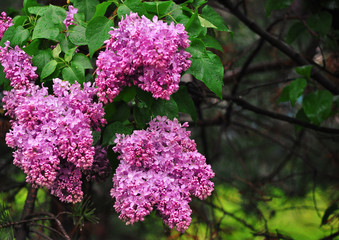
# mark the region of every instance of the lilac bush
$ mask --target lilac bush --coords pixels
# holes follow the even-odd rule
[[[105,124],[104,113],[101,103],[97,103],[93,102],[93,98],[96,93],[96,89],[89,83],[85,83],[82,89],[80,84],[76,82],[72,85],[68,82],[57,79],[53,79],[53,85],[54,95],[50,95],[46,87],[40,87],[32,84],[20,89],[13,89],[9,92],[5,92],[5,97],[3,98],[4,108],[9,116],[13,118],[11,121],[12,128],[6,136],[7,145],[15,149],[13,163],[22,169],[27,174],[26,181],[33,184],[35,186],[46,187],[62,201],[73,202],[77,202],[81,201],[83,194],[81,188],[81,171],[86,170],[90,170],[94,161],[95,150],[92,145],[93,141],[92,132],[91,128],[97,129]]]
[[[180,77],[182,72],[188,69],[191,63],[189,59],[191,55],[183,49],[189,47],[189,42],[187,32],[182,24],[174,25],[173,21],[170,25],[153,16],[153,22],[144,16],[140,18],[137,13],[131,13],[119,22],[119,27],[109,32],[111,36],[109,40],[105,41],[106,46],[106,50],[100,53],[96,62],[97,66],[97,74],[96,83],[99,89],[98,94],[100,100],[105,103],[110,102],[118,95],[122,88],[133,84],[146,91],[151,92],[154,98],[160,98],[169,100],[171,94],[177,91],[179,87]]]
[[[2,12],[0,18],[0,40],[2,39],[3,35],[8,28],[13,25],[12,18],[8,16],[7,16],[6,12]]]
[[[195,142],[189,138],[190,132],[185,129],[189,125],[185,123],[181,125],[177,119],[170,120],[165,117],[158,116],[149,123],[149,127],[145,130],[137,130],[128,136],[117,134],[116,145],[113,149],[115,152],[120,153],[119,159],[120,163],[113,178],[114,187],[111,191],[111,195],[116,201],[114,206],[116,211],[120,213],[120,218],[124,220],[129,224],[139,221],[143,221],[145,216],[149,214],[154,209],[158,211],[162,217],[164,222],[172,229],[175,225],[178,231],[185,231],[191,223],[191,211],[189,204],[192,195],[197,197],[203,199],[210,195],[215,185],[209,180],[215,176],[210,165],[206,164],[206,158],[197,151]]]
[[[35,72],[37,67],[32,66],[32,58],[16,45],[14,49],[9,46],[10,42],[6,40],[4,48],[0,46],[0,62],[3,67],[6,74],[6,78],[10,80],[11,86],[14,88],[22,88],[23,86],[27,86],[31,84],[38,76]]]
[[[190,139],[190,132],[186,130],[188,123],[180,124],[177,119],[172,120],[159,116],[150,121],[150,116],[156,116],[155,110],[146,104],[145,111],[135,111],[136,107],[142,108],[142,92],[132,90],[123,100],[126,104],[112,102],[125,87],[134,85],[142,90],[152,94],[154,104],[166,102],[155,99],[170,100],[172,94],[178,90],[181,74],[189,68],[194,58],[194,48],[187,49],[193,41],[200,43],[193,35],[190,41],[183,24],[175,22],[168,23],[158,19],[156,15],[147,13],[152,19],[133,13],[121,17],[118,5],[116,12],[121,21],[107,33],[110,26],[114,26],[114,20],[106,18],[110,2],[105,2],[101,7],[84,11],[80,6],[80,2],[74,2],[75,6],[79,7],[79,19],[74,19],[78,9],[69,4],[68,10],[51,5],[47,7],[37,5],[32,2],[24,2],[24,17],[15,18],[15,25],[9,34],[3,34],[12,24],[12,19],[2,12],[0,19],[0,41],[4,36],[0,48],[0,63],[4,69],[6,79],[0,79],[0,84],[12,90],[4,92],[3,107],[10,119],[11,129],[6,135],[6,144],[13,149],[13,163],[26,173],[26,181],[34,187],[44,187],[63,202],[72,203],[81,202],[86,192],[83,188],[83,181],[103,180],[112,172],[107,152],[111,149],[119,154],[120,163],[113,177],[113,187],[110,192],[115,201],[114,208],[128,225],[142,220],[155,209],[160,214],[165,224],[182,232],[186,231],[192,221],[190,203],[193,197],[204,199],[211,195],[214,185],[211,179],[215,175],[204,156],[197,151],[196,143]],[[171,114],[178,116],[178,111],[194,107],[194,103],[187,91],[180,91],[177,99],[171,99]],[[139,120],[141,126],[149,121],[149,127],[144,130],[136,130],[130,135],[118,134],[115,140],[116,132],[132,132],[136,122],[139,127]],[[174,19],[170,12],[159,13],[159,8],[157,14],[163,18]],[[69,35],[70,25],[81,24],[70,36]],[[106,49],[93,56],[91,49],[102,49],[101,45]],[[185,99],[187,107],[181,107],[178,99]],[[96,69],[92,70],[92,56],[96,63]],[[208,56],[206,48],[198,50]],[[104,104],[113,103],[108,106],[104,108]],[[35,72],[42,72],[40,77]],[[18,44],[14,47],[10,42]],[[104,117],[106,111],[108,116]]]

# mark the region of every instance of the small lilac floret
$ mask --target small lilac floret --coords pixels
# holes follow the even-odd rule
[[[7,41],[5,43],[5,47],[0,47],[0,62],[3,67],[6,74],[6,78],[10,80],[10,84],[13,88],[17,89],[26,86],[30,85],[38,76],[35,72],[38,67],[32,66],[32,58],[16,45],[14,49],[9,46],[11,42]]]
[[[12,18],[8,16],[7,16],[6,12],[2,12],[0,18],[0,40],[1,40],[4,34],[9,27],[13,25]]]
[[[97,66],[97,72],[96,83],[99,89],[98,94],[99,100],[105,103],[112,102],[113,100],[125,86],[130,86],[133,84],[145,91],[151,92],[154,98],[170,99],[170,95],[178,90],[180,81],[181,73],[189,68],[191,63],[189,59],[191,55],[183,49],[189,48],[189,42],[187,32],[182,24],[174,25],[173,21],[170,25],[160,20],[155,15],[152,21],[144,16],[140,18],[137,13],[130,13],[126,18],[121,21],[118,28],[114,28],[108,33],[112,36],[106,42],[106,50],[100,53],[96,62]]]
[[[209,180],[215,176],[210,165],[206,164],[206,160],[204,156],[197,151],[195,141],[190,139],[190,132],[186,131],[187,123],[181,125],[177,119],[170,120],[165,117],[158,116],[149,123],[149,127],[145,130],[137,130],[128,136],[118,134],[115,141],[116,145],[113,150],[119,154],[120,163],[113,178],[113,182],[114,186],[111,190],[111,196],[116,199],[114,207],[120,214],[120,218],[128,224],[132,224],[138,221],[143,221],[145,216],[149,214],[154,209],[158,211],[162,217],[163,221],[172,229],[175,225],[178,230],[184,232],[189,226],[191,222],[191,211],[189,204],[192,195],[202,199],[204,199],[211,194],[214,188],[214,184]]]
[[[89,83],[85,83],[82,89],[80,84],[76,82],[71,86],[69,82],[58,79],[53,79],[53,85],[54,95],[49,95],[47,87],[40,87],[33,84],[17,89],[13,89],[9,92],[5,92],[4,103],[4,109],[7,110],[6,114],[12,118],[11,123],[12,128],[6,136],[6,141],[7,145],[15,149],[13,163],[24,171],[27,176],[26,181],[32,184],[36,187],[45,187],[50,189],[51,193],[60,198],[61,201],[71,202],[75,203],[81,201],[83,194],[81,188],[81,179],[82,171],[92,170],[91,169],[95,161],[95,150],[93,146],[92,129],[97,129],[106,123],[102,103],[97,103],[93,102],[93,98],[96,94],[96,88]]]
[[[69,34],[68,29],[69,31],[69,26],[72,25],[76,25],[74,18],[74,14],[77,14],[78,10],[79,9],[75,8],[71,5],[69,5],[66,18],[63,22],[66,27],[67,35],[68,36]]]

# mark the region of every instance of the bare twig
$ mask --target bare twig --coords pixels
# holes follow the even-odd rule
[[[22,210],[21,220],[25,220],[29,215],[33,213],[34,209],[34,203],[36,198],[37,192],[37,188],[34,188],[30,185],[29,185],[26,199],[23,211]],[[19,240],[25,240],[28,235],[29,231],[27,228],[26,224],[19,224],[21,225],[16,225],[14,233],[16,239]]]
[[[282,121],[288,122],[294,124],[307,128],[320,132],[322,132],[330,134],[339,134],[339,129],[323,127],[320,127],[316,125],[294,118],[274,112],[268,111],[257,107],[251,104],[239,97],[224,96],[223,99],[230,101],[232,101],[238,105],[245,109],[261,115],[262,115],[275,119]]]
[[[220,3],[230,10],[230,12],[234,15],[241,21],[250,29],[268,42],[275,47],[285,54],[293,60],[299,65],[308,65],[311,63],[305,59],[298,53],[293,49],[268,32],[263,29],[259,26],[253,21],[248,18],[238,9],[234,7],[230,0],[222,0],[224,1],[219,0]],[[338,86],[333,85],[330,81],[321,74],[317,68],[313,68],[312,74],[312,78],[335,95],[339,94],[339,90]]]
[[[326,237],[319,239],[322,240],[332,240],[336,238],[338,235],[339,237],[339,231],[336,232]]]

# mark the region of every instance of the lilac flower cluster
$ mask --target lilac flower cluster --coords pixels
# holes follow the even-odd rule
[[[18,89],[13,89],[9,92],[5,92],[5,97],[3,98],[4,108],[7,112],[6,114],[13,118],[11,121],[12,128],[6,136],[6,141],[7,145],[15,149],[13,163],[22,169],[27,174],[26,181],[37,187],[45,187],[50,189],[51,193],[60,198],[61,201],[74,202],[72,203],[81,201],[83,194],[81,187],[81,179],[82,171],[91,170],[94,161],[95,150],[92,145],[93,141],[91,128],[96,129],[107,122],[103,119],[104,111],[101,103],[94,103],[93,98],[96,93],[96,89],[89,83],[85,83],[82,90],[81,85],[77,83],[71,85],[67,82],[59,79],[53,79],[53,86],[54,95],[49,95],[47,87],[40,87],[32,84],[29,86]]]
[[[16,45],[14,49],[9,46],[11,42],[7,41],[5,43],[5,47],[0,47],[0,62],[3,67],[6,74],[6,78],[11,81],[11,86],[16,89],[21,88],[24,86],[28,86],[34,80],[39,76],[35,72],[37,68],[32,65],[32,58]]]
[[[109,40],[105,41],[107,50],[100,52],[97,61],[97,74],[96,83],[99,89],[98,94],[99,100],[105,103],[110,102],[117,96],[124,86],[136,85],[145,91],[151,92],[154,98],[160,98],[169,100],[171,94],[178,90],[180,81],[181,73],[189,68],[191,63],[189,59],[191,55],[183,49],[189,47],[189,42],[187,32],[182,24],[174,25],[173,21],[170,25],[160,20],[155,15],[152,21],[143,16],[140,18],[137,13],[130,13],[126,18],[119,22],[119,28],[114,28],[109,33],[111,36]]]
[[[7,15],[5,12],[2,12],[0,18],[0,40],[2,39],[3,35],[8,28],[13,25],[12,18],[8,16]]]
[[[111,195],[116,201],[114,206],[116,211],[120,213],[120,218],[131,224],[137,221],[143,221],[145,216],[149,214],[154,208],[159,212],[162,217],[164,222],[172,229],[175,225],[178,230],[183,232],[189,227],[191,220],[191,211],[189,204],[192,195],[203,199],[210,195],[215,185],[209,180],[215,176],[210,165],[206,164],[205,157],[197,152],[195,141],[189,138],[190,132],[185,129],[189,125],[186,123],[180,125],[176,119],[172,121],[164,117],[158,116],[149,123],[149,127],[145,130],[139,130],[135,131],[129,136],[117,134],[116,146],[112,149],[120,154],[119,158],[121,161],[113,178],[114,186],[111,191]]]
[[[70,25],[75,25],[74,16],[74,14],[77,14],[78,10],[79,9],[75,8],[71,5],[69,5],[66,18],[63,22],[66,27],[67,35],[67,36],[69,35],[68,30]]]

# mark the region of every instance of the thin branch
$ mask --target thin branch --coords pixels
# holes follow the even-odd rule
[[[320,127],[316,125],[294,118],[274,112],[268,111],[257,107],[244,100],[240,97],[223,96],[223,99],[230,101],[232,101],[238,105],[245,109],[256,113],[262,115],[273,118],[278,120],[287,122],[301,126],[310,129],[320,132],[322,132],[330,134],[339,134],[339,129],[323,127]]]
[[[268,42],[275,47],[285,54],[293,60],[299,65],[309,65],[310,63],[298,53],[293,49],[268,32],[263,29],[259,26],[253,21],[248,18],[238,9],[234,7],[230,0],[222,0],[224,1],[219,0],[220,3],[230,10],[230,12],[234,15],[241,21],[250,29]],[[336,95],[339,94],[339,90],[338,86],[333,85],[330,81],[321,74],[317,68],[313,68],[312,74],[312,78],[316,80],[320,84],[331,92]]]
[[[30,229],[30,232],[34,233],[48,240],[53,240],[53,239],[44,234],[43,233],[32,229],[31,231]]]
[[[35,188],[30,185],[29,185],[26,199],[23,211],[22,210],[21,220],[25,220],[29,215],[33,213],[34,209],[34,204],[37,194],[37,188]],[[28,231],[29,232],[26,225],[24,224],[20,224],[22,225],[17,225],[14,232],[15,234],[15,238],[18,240],[25,240],[28,235]]]
[[[322,240],[332,240],[336,238],[338,235],[339,237],[339,231],[336,232],[326,237],[319,239]]]
[[[212,203],[208,202],[204,202],[204,203],[209,205],[225,214],[226,215],[230,216],[232,218],[240,223],[251,230],[255,232],[256,231],[254,227],[248,223],[243,219],[240,218],[236,216],[232,213],[225,210],[223,208],[216,205]]]
[[[49,230],[58,234],[58,235],[67,239],[61,232],[53,228],[42,224],[33,223],[29,225],[34,226],[48,229]]]
[[[52,220],[56,220],[55,221],[60,229],[60,230],[67,240],[70,240],[71,239],[65,230],[60,221],[54,214],[47,212],[44,212],[40,213],[36,213],[31,216],[49,216]],[[65,214],[68,212],[62,212],[57,215],[58,216],[60,216],[61,214]]]
[[[259,236],[266,237],[264,238],[268,240],[272,239],[270,240],[281,239],[288,240],[292,240],[294,239],[287,236],[285,236],[279,233],[279,232],[275,234],[267,232],[263,233],[253,233],[253,236]]]
[[[304,131],[301,131],[298,136],[287,156],[285,158],[270,174],[265,177],[264,176],[264,181],[271,181],[274,177],[278,175],[278,174],[291,159],[293,155],[294,155],[296,150],[299,146],[302,138],[304,134]]]

